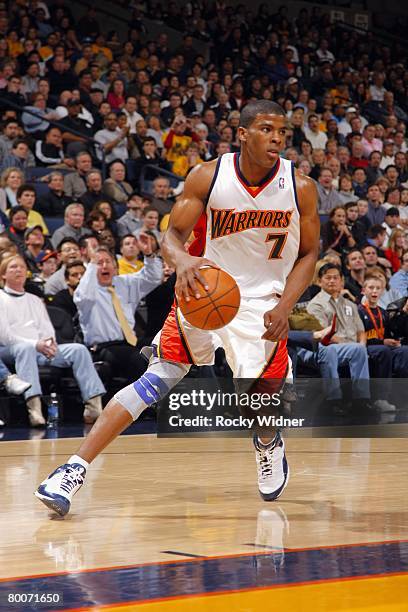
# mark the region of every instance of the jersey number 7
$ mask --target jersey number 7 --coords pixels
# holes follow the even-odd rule
[[[282,259],[281,255],[287,239],[287,232],[283,233],[269,233],[266,238],[265,242],[274,241],[272,248],[268,257],[268,259]]]

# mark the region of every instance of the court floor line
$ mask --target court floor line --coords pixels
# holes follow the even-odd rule
[[[402,544],[408,544],[408,539],[390,540],[342,544],[324,545],[318,547],[288,548],[277,549],[287,554],[311,551],[349,549],[363,547],[371,547]],[[165,565],[176,563],[174,560],[163,560],[144,563],[131,564],[80,569],[75,570],[75,574],[81,574],[113,571],[114,570],[123,570]],[[255,552],[248,552],[234,553],[223,555],[217,555],[201,556],[194,558],[185,559],[184,563],[199,563],[204,560],[208,561],[215,560],[231,559],[243,557],[260,556],[264,555],[266,556],[271,555],[271,551],[259,551]],[[61,572],[56,572],[36,574],[3,578],[0,578],[0,583],[11,582],[16,582],[24,580],[42,578],[64,576],[72,574],[69,570]]]
[[[113,602],[106,604],[96,605],[92,608],[87,607],[71,608],[66,608],[58,612],[87,612],[93,608],[98,610],[109,609],[113,607],[118,609],[133,606],[139,606],[149,604],[157,604],[166,602],[177,601],[193,600],[205,597],[205,598],[218,597],[221,595],[228,595],[267,591],[275,591],[275,589],[295,589],[300,587],[317,585],[326,585],[346,583],[384,578],[400,577],[407,576],[407,572],[398,572],[394,573],[390,573],[361,576],[348,577],[335,579],[324,579],[300,582],[289,584],[280,584],[272,586],[264,586],[249,588],[197,593],[192,595],[184,595],[141,600],[135,600],[124,602]]]

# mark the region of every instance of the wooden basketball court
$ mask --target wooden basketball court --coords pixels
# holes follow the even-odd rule
[[[259,609],[312,610],[408,610],[408,458],[405,438],[360,439],[287,437],[287,452],[292,477],[281,500],[269,504],[262,501],[257,492],[255,460],[250,438],[204,438],[158,439],[153,435],[120,436],[89,468],[86,484],[75,498],[71,513],[63,520],[50,513],[32,494],[39,482],[78,447],[78,439],[13,441],[0,443],[0,469],[1,487],[0,610],[79,610],[194,611],[250,611]],[[9,600],[19,594],[53,595],[52,604]]]

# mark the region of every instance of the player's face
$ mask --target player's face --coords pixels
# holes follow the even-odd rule
[[[285,148],[286,132],[286,116],[270,114],[258,114],[255,119],[248,128],[239,127],[238,132],[239,138],[245,148],[252,162],[257,165],[268,168],[273,167],[279,158],[279,153]]]

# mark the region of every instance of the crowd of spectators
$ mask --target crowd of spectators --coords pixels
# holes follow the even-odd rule
[[[237,134],[240,110],[252,99],[276,100],[287,112],[288,128],[283,155],[317,182],[319,212],[322,220],[321,253],[314,283],[300,301],[324,328],[330,321],[318,309],[333,296],[332,311],[342,320],[338,299],[342,298],[356,328],[336,330],[328,347],[310,350],[306,340],[295,343],[297,360],[332,373],[345,361],[356,371],[347,348],[335,355],[331,345],[353,344],[358,361],[363,343],[382,345],[384,367],[375,369],[379,352],[367,351],[358,377],[368,378],[368,370],[384,377],[408,375],[408,167],[407,158],[408,87],[407,50],[397,42],[387,45],[366,34],[331,23],[328,14],[319,8],[303,9],[292,19],[284,5],[275,13],[264,3],[255,11],[243,4],[233,7],[222,1],[189,3],[185,6],[147,2],[132,10],[127,38],[105,30],[94,6],[78,21],[66,0],[57,0],[51,5],[35,0],[12,5],[0,4],[0,256],[2,296],[9,323],[1,339],[3,355],[24,381],[27,376],[26,356],[10,355],[10,342],[35,344],[39,365],[45,359],[63,362],[57,337],[51,325],[23,327],[8,295],[34,294],[35,310],[42,313],[39,303],[63,310],[73,324],[73,338],[90,348],[95,359],[108,362],[112,369],[133,378],[145,367],[138,350],[150,341],[163,322],[172,300],[175,274],[160,259],[160,241],[173,205],[183,187],[183,180],[195,165],[239,149]],[[31,388],[25,391],[32,424],[42,424],[40,409],[29,400],[42,394],[34,367],[35,351],[30,358]],[[143,15],[183,33],[183,43],[177,47],[165,31],[154,40],[149,40]],[[9,265],[26,275],[25,289],[7,284]],[[88,420],[99,413],[101,404],[88,405]],[[197,39],[208,46],[205,55],[196,50]],[[147,305],[147,311],[141,319],[137,310]],[[93,381],[100,397],[102,383]]]

